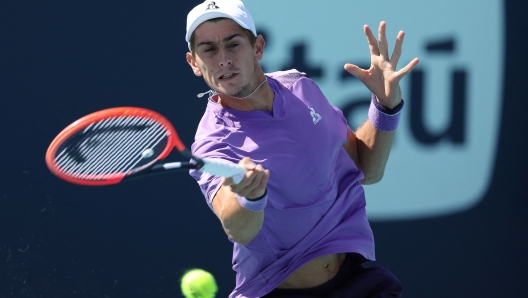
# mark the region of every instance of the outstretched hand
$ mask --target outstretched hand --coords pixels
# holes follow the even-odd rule
[[[371,65],[369,69],[365,70],[353,64],[348,63],[344,65],[345,70],[356,77],[363,82],[366,87],[376,96],[379,103],[389,108],[393,108],[401,102],[402,98],[399,81],[407,74],[418,64],[419,59],[415,58],[404,67],[398,71],[396,68],[402,52],[402,46],[405,33],[403,31],[399,31],[396,39],[396,43],[391,57],[389,60],[388,44],[386,36],[386,22],[381,21],[378,31],[378,41],[374,36],[368,25],[364,25],[364,31],[369,45],[371,57]]]

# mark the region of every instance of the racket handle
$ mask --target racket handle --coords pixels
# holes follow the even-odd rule
[[[245,168],[237,164],[223,160],[219,159],[205,158],[201,160],[204,162],[204,166],[200,170],[200,171],[219,176],[225,177],[232,178],[237,185],[243,178],[246,172]]]

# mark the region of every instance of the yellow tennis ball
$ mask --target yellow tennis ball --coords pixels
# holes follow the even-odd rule
[[[189,298],[214,298],[218,289],[214,276],[210,273],[204,270],[200,269],[191,269],[184,274],[181,281],[181,289],[184,297]]]

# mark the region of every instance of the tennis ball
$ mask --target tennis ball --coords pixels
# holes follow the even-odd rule
[[[181,289],[184,297],[189,298],[214,298],[216,293],[218,289],[214,276],[210,273],[204,270],[200,269],[191,269],[184,274],[181,281]]]

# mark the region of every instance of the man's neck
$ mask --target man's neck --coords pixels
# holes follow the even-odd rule
[[[229,96],[222,94],[218,94],[218,102],[222,107],[243,111],[263,110],[272,111],[273,106],[273,102],[275,95],[267,81],[265,81],[259,89],[251,95],[243,99]]]

